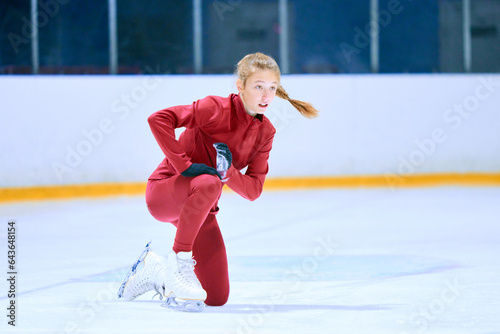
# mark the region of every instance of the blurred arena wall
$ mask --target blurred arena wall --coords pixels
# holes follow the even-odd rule
[[[442,181],[447,178],[455,181],[468,175],[477,182],[500,185],[500,74],[342,75],[284,75],[281,82],[292,98],[311,102],[322,113],[316,120],[305,119],[288,103],[277,98],[267,114],[277,131],[270,159],[269,184],[309,179],[319,185],[362,185],[375,180],[378,185],[404,185],[404,181],[419,175],[430,176]],[[163,156],[147,125],[147,117],[155,111],[175,105],[190,104],[195,100],[210,95],[226,96],[237,91],[233,75],[183,75],[85,76],[0,76],[1,130],[0,155],[0,187],[5,201],[9,190],[94,184],[133,184],[140,190]]]

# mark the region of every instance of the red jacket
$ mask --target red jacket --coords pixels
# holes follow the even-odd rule
[[[232,154],[233,160],[227,175],[228,179],[226,183],[230,188],[243,197],[250,200],[255,200],[260,196],[268,169],[268,160],[274,136],[276,130],[265,115],[250,116],[246,113],[239,95],[232,94],[228,97],[209,96],[195,102],[191,105],[170,107],[159,111],[151,115],[148,120],[153,134],[166,157],[149,178],[149,180],[157,180],[171,177],[184,171],[193,163],[203,163],[216,169],[216,152],[213,144],[219,142],[227,144]],[[186,129],[180,136],[178,140],[175,139],[175,128],[185,127]],[[244,175],[239,171],[248,165]]]

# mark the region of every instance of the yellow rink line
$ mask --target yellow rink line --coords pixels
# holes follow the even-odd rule
[[[363,187],[394,188],[417,187],[446,186],[500,186],[500,173],[466,173],[462,174],[430,174],[406,175],[338,176],[306,177],[269,178],[265,182],[264,190],[272,190],[316,189],[327,188],[359,188]],[[124,195],[140,195],[145,193],[146,182],[138,183],[114,183],[82,184],[58,186],[46,186],[11,188],[0,188],[0,202],[24,201],[33,200],[48,200],[63,199],[105,197]]]

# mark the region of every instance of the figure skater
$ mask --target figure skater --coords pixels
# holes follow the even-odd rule
[[[236,70],[238,94],[232,94],[227,97],[208,96],[189,105],[172,107],[155,112],[148,119],[151,130],[165,157],[149,178],[146,193],[146,202],[149,211],[156,220],[173,224],[177,228],[172,249],[166,257],[154,253],[148,244],[123,281],[117,295],[126,300],[132,300],[153,289],[165,300],[164,306],[185,311],[201,311],[205,305],[220,306],[226,304],[229,294],[229,280],[225,245],[216,218],[218,203],[224,184],[246,199],[252,201],[260,197],[268,168],[268,160],[276,130],[264,114],[276,95],[288,101],[306,118],[315,118],[319,112],[309,103],[291,99],[280,84],[281,76],[279,66],[273,58],[260,52],[245,56],[239,63]],[[174,129],[185,126],[185,130],[176,141]],[[247,167],[244,175],[239,171]]]

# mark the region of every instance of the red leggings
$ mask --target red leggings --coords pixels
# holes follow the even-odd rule
[[[150,212],[157,220],[174,224],[177,228],[173,249],[175,252],[184,251],[192,251],[196,261],[195,272],[207,294],[206,305],[219,306],[226,304],[229,294],[229,283],[226,252],[224,242],[215,216],[218,211],[217,202],[221,195],[222,185],[220,179],[216,176],[205,174],[195,177],[186,177],[179,175],[166,179],[149,181],[146,192],[146,202]]]

